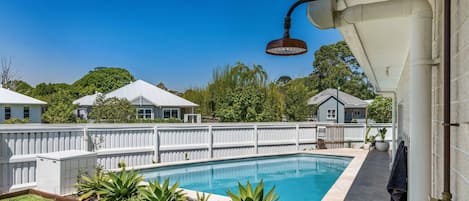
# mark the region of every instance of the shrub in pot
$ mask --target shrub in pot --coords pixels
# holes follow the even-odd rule
[[[386,128],[382,128],[378,130],[378,134],[376,136],[380,135],[381,140],[376,142],[376,148],[378,151],[382,151],[384,152],[389,150],[389,142],[386,142],[385,139],[386,134],[387,130]]]

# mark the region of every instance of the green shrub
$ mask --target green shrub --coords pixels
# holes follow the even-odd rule
[[[277,195],[274,192],[275,187],[271,187],[273,188],[264,196],[264,187],[262,179],[261,181],[254,190],[249,181],[247,182],[246,186],[241,185],[238,181],[238,185],[239,195],[234,194],[234,193],[229,190],[227,192],[232,201],[278,201],[279,199]]]
[[[102,184],[103,188],[97,192],[103,196],[104,201],[108,200],[113,201],[117,201],[138,200],[139,192],[142,188],[139,183],[143,180],[142,176],[139,176],[138,173],[132,170],[128,172],[123,168],[119,173],[113,173],[111,172],[108,174],[109,180],[103,182]]]
[[[9,119],[4,121],[3,123],[6,124],[18,124],[29,123],[30,121],[30,119],[28,118],[23,119],[17,118],[11,118]]]
[[[134,119],[126,120],[125,123],[183,123],[183,120],[177,118],[173,118],[165,119],[157,118],[155,119]]]
[[[187,197],[186,198],[185,192],[184,194],[182,190],[178,189],[179,184],[177,181],[174,185],[170,186],[169,183],[170,183],[169,178],[162,183],[164,184],[160,184],[157,180],[149,184],[150,185],[146,188],[142,189],[141,193],[144,201],[185,201]]]

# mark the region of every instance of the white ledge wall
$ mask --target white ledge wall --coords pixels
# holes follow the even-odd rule
[[[162,163],[188,160],[197,160],[259,154],[283,153],[314,149],[316,141],[316,130],[317,124],[310,122],[303,123],[270,123],[248,124],[175,124],[171,125],[147,124],[119,124],[111,125],[107,124],[73,125],[0,125],[0,193],[36,185],[36,155],[46,153],[70,150],[85,150],[98,152],[98,163],[106,169],[117,169],[117,163],[124,160],[129,167],[148,165],[158,162]],[[353,141],[352,146],[359,147],[362,143],[366,129],[364,124],[344,124],[344,141]],[[369,126],[373,128],[370,134],[376,134],[378,128],[384,127],[388,128],[387,140],[391,140],[392,129],[390,124],[375,124]]]

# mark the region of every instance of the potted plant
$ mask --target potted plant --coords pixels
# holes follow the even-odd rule
[[[380,128],[382,129],[378,129],[378,134],[376,136],[380,135],[381,141],[377,141],[376,144],[376,149],[379,151],[384,151],[382,152],[388,151],[389,147],[389,142],[386,142],[385,139],[386,134],[387,130],[386,128]]]

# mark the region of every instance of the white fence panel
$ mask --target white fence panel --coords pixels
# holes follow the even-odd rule
[[[185,125],[180,124],[168,125],[145,124],[141,125],[132,124],[110,125],[22,125],[0,126],[0,193],[20,187],[34,187],[36,180],[36,155],[51,152],[84,149],[90,151],[96,151],[98,155],[98,163],[108,169],[115,169],[120,161],[125,161],[128,167],[146,165],[157,162],[170,162],[188,160],[192,160],[272,153],[282,153],[315,148],[317,133],[316,123],[260,123],[258,124],[217,124]],[[365,133],[365,124],[344,124],[345,140],[362,141]],[[384,127],[388,129],[386,139],[392,140],[392,130],[389,124],[368,125],[373,128],[369,134],[375,135],[378,129]],[[231,174],[226,176],[233,176],[232,171],[226,171]],[[220,172],[219,176],[225,175]]]
[[[363,141],[364,139],[365,131],[365,126],[362,124],[348,124],[344,125],[344,141]]]
[[[267,143],[277,141],[275,142],[282,141],[288,141],[295,142],[296,138],[296,126],[294,125],[292,126],[278,126],[262,127],[258,127],[258,136],[259,144],[263,143],[263,142]]]
[[[223,148],[215,148],[213,151],[213,156],[214,158],[231,157],[236,156],[249,155],[256,154],[253,146],[250,146],[246,147],[241,147]]]
[[[158,129],[158,133],[160,137],[160,146],[175,145],[192,145],[196,144],[198,145],[203,144],[207,144],[208,128],[209,127],[195,127],[191,128],[160,128]]]
[[[216,144],[222,144],[243,143],[252,143],[254,139],[254,126],[250,126],[252,127],[212,127],[213,139],[213,143]]]
[[[154,161],[154,154],[153,145],[155,140],[153,135],[154,129],[153,127],[143,128],[134,128],[130,127],[128,128],[88,128],[87,131],[90,147],[89,151],[96,151],[98,154],[98,159],[97,163],[107,169],[113,169],[117,168],[117,164],[123,160],[127,166],[135,166],[152,164]]]

